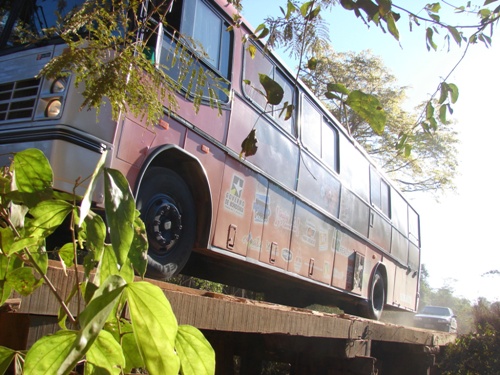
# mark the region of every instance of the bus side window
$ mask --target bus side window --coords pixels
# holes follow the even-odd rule
[[[245,53],[244,62],[244,70],[243,79],[251,83],[244,85],[244,93],[250,100],[256,104],[270,116],[274,119],[277,124],[290,135],[296,136],[296,130],[294,125],[295,121],[294,116],[295,111],[293,111],[291,119],[285,120],[286,111],[283,112],[284,104],[294,104],[294,86],[292,82],[266,57],[264,53],[257,49],[253,58],[250,57],[249,53]],[[259,74],[264,74],[278,83],[284,89],[284,95],[280,104],[276,105],[272,105],[268,104],[266,98],[261,94],[264,90],[260,83]]]
[[[370,167],[370,187],[371,203],[379,209],[388,217],[390,217],[390,188],[388,184],[383,180],[373,167]]]
[[[195,51],[199,45],[203,48],[205,60],[226,78],[230,77],[230,65],[229,61],[230,57],[231,35],[227,30],[229,25],[225,22],[207,5],[201,0],[183,0],[184,6],[180,28],[182,34],[190,37],[198,43],[198,46],[194,46]]]
[[[319,157],[321,156],[321,136],[322,116],[316,109],[309,101],[305,96],[302,96],[301,129],[301,138],[304,145],[307,149]]]
[[[321,156],[326,165],[334,171],[338,173],[339,171],[338,148],[338,132],[328,121],[324,120],[322,126],[322,147]]]

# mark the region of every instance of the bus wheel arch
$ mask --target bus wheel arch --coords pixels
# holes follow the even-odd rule
[[[145,223],[149,241],[148,266],[147,276],[159,279],[167,279],[179,273],[186,263],[193,247],[206,247],[208,242],[212,212],[210,191],[207,178],[203,167],[197,159],[183,150],[175,146],[163,146],[148,158],[137,180],[136,191],[137,206]]]

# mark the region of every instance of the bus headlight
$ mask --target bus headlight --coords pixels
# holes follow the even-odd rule
[[[52,83],[50,90],[51,93],[60,93],[66,90],[67,80],[66,78],[62,77],[58,78]]]
[[[59,116],[61,112],[61,110],[62,104],[60,100],[56,99],[54,99],[47,105],[46,112],[46,117],[50,118],[54,118]]]

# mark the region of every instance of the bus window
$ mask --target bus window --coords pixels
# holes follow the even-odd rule
[[[322,116],[321,112],[304,96],[302,97],[301,120],[301,135],[304,146],[322,160],[329,168],[338,173],[339,169],[338,156],[338,132],[328,120]]]
[[[372,205],[376,207],[380,210],[388,217],[390,217],[390,188],[388,184],[383,180],[373,167],[370,167],[370,189],[371,201]]]
[[[201,90],[205,98],[210,97],[209,88],[214,90],[220,103],[229,101],[227,93],[230,87],[227,80],[230,78],[232,33],[227,31],[229,24],[224,21],[207,5],[201,0],[184,0],[175,2],[170,14],[166,18],[167,25],[162,43],[160,63],[162,68],[166,70],[168,75],[177,80],[182,81],[185,89],[189,89],[191,94],[199,94]],[[203,47],[201,58],[195,57],[193,53],[178,47],[176,38],[172,38],[178,26],[183,40],[193,51]],[[183,75],[181,66],[189,65],[189,71]],[[180,24],[176,17],[182,13]],[[200,71],[204,71],[205,77],[200,77]],[[195,41],[196,45],[188,41]]]
[[[322,143],[321,158],[329,168],[338,173],[339,169],[338,160],[338,133],[336,129],[327,121],[323,121],[322,128]]]
[[[226,31],[229,25],[222,20],[215,12],[201,0],[183,0],[184,7],[181,24],[180,31],[184,36],[188,36],[194,39],[204,50],[206,59],[210,65],[216,68],[225,78],[229,78],[229,69],[230,41],[231,43],[230,33]]]
[[[245,56],[244,79],[250,81],[250,85],[246,84],[244,87],[244,91],[248,98],[263,109],[267,111],[271,110],[271,108],[266,106],[266,100],[264,96],[252,87],[258,88],[260,87],[259,80],[259,74],[264,74],[272,78],[274,74],[273,75],[274,68],[270,61],[259,51],[257,51],[254,58],[249,58],[247,53]]]
[[[33,38],[38,38],[44,36],[49,28],[56,26],[59,17],[65,17],[72,11],[79,8],[83,4],[84,0],[68,0],[64,1],[56,0],[18,1],[0,1],[0,48],[17,46],[32,42]]]
[[[268,57],[258,49],[252,59],[247,52],[245,55],[244,66],[244,80],[250,81],[250,84],[244,84],[244,91],[247,97],[272,117],[279,126],[289,134],[294,135],[296,134],[294,126],[294,119],[293,114],[290,119],[285,120],[285,112],[282,113],[283,105],[286,103],[290,104],[294,103],[294,85],[273,65]],[[259,74],[264,74],[278,83],[284,89],[284,95],[280,104],[274,106],[267,103],[266,98],[257,89],[263,91],[259,79]]]
[[[310,102],[303,95],[302,99],[301,126],[301,136],[303,144],[306,148],[317,156],[321,156],[321,136],[322,116]]]

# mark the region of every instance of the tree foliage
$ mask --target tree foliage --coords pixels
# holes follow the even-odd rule
[[[381,59],[373,55],[370,51],[338,53],[329,48],[318,57],[314,70],[303,67],[301,77],[310,88],[325,104],[332,113],[355,139],[376,159],[384,170],[399,184],[403,191],[439,191],[452,188],[457,166],[456,153],[457,135],[449,121],[444,121],[434,131],[430,132],[421,127],[415,127],[421,107],[411,112],[405,110],[406,88],[398,86],[396,78],[388,71]],[[374,132],[374,124],[369,122],[357,111],[352,109],[352,94],[361,92],[377,99],[375,104],[384,108],[384,124]],[[407,134],[404,147],[395,147],[401,140],[401,134]]]
[[[500,373],[500,302],[490,303],[481,298],[473,308],[474,324],[475,332],[459,336],[455,343],[446,347],[445,355],[438,365],[444,375],[463,375],[491,375]]]
[[[150,374],[166,375],[189,374],[213,374],[215,370],[215,355],[209,343],[195,327],[179,326],[168,301],[160,288],[144,281],[135,281],[135,274],[145,275],[147,242],[144,224],[140,218],[128,182],[119,171],[103,167],[105,154],[90,181],[88,190],[83,198],[52,190],[53,174],[48,162],[41,150],[30,149],[14,154],[12,165],[3,169],[0,178],[0,306],[14,291],[24,296],[31,294],[45,282],[60,305],[59,322],[60,330],[52,335],[42,337],[25,353],[0,346],[0,374],[4,374],[13,360],[24,365],[17,373],[32,374],[69,374],[77,364],[83,362],[86,374],[124,374],[135,368],[145,369]],[[47,273],[49,256],[59,258],[63,267],[75,271],[74,284],[66,296],[54,287]],[[100,175],[104,176],[106,225],[101,216],[89,209],[95,180]],[[58,248],[47,248],[47,237],[68,223],[71,241]],[[77,265],[78,251],[85,251],[82,277]],[[69,301],[75,301],[78,311],[70,311]],[[110,243],[105,242],[108,231]]]
[[[294,0],[286,0],[280,15],[267,18],[263,23],[268,26],[269,32],[267,42],[269,46],[283,48],[298,60],[299,71],[305,66],[309,70],[314,71],[328,43],[327,36],[328,26],[323,16],[331,7],[340,6],[347,11],[352,12],[367,26],[374,25],[389,33],[392,37],[399,41],[401,24],[408,24],[410,31],[422,28],[428,50],[437,50],[438,46],[436,39],[442,37],[448,45],[455,44],[460,47],[465,46],[464,56],[471,44],[483,43],[487,47],[491,45],[494,28],[497,24],[500,14],[500,7],[497,0],[488,0],[483,4],[475,4],[470,1],[458,6],[442,1],[422,5],[418,3],[400,5],[391,1],[353,0],[316,0],[301,2]],[[394,144],[398,151],[408,155],[413,152],[416,139],[424,137],[420,142],[431,142],[425,133],[433,134],[440,126],[445,128],[449,121],[448,116],[453,113],[453,104],[457,101],[459,92],[458,87],[447,80],[456,67],[439,83],[435,91],[423,106],[412,127],[405,129],[398,134]],[[350,108],[361,114],[368,109],[370,114],[364,120],[370,119],[381,114],[369,109],[374,101],[370,96],[367,101],[360,103],[355,101],[356,106]],[[344,88],[332,83],[327,92],[333,97],[345,93]],[[375,133],[381,133],[380,119],[369,123]],[[471,24],[470,17],[456,18],[461,15],[477,17]],[[350,105],[349,92],[345,104]],[[432,181],[425,181],[424,185],[432,185]],[[419,190],[423,187],[414,185],[413,189]],[[414,181],[404,181],[410,186]],[[437,186],[424,188],[439,188],[440,182]],[[434,172],[432,180],[437,180]]]
[[[196,111],[205,95],[209,97],[210,105],[220,109],[216,89],[225,91],[223,79],[216,77],[210,70],[190,69],[197,60],[205,56],[203,47],[195,41],[187,40],[165,20],[174,0],[163,0],[156,2],[146,2],[142,0],[120,1],[110,2],[106,0],[90,0],[85,2],[81,8],[74,11],[47,33],[58,35],[68,46],[61,55],[55,57],[41,70],[40,75],[52,78],[73,74],[77,87],[82,86],[83,103],[82,108],[93,108],[97,110],[103,105],[110,104],[114,119],[123,111],[145,118],[150,125],[156,123],[165,111],[175,110],[177,106],[176,94],[183,91],[192,97]],[[172,47],[176,54],[160,63],[155,57],[155,39],[157,34],[162,34],[162,26],[170,29],[173,35]],[[179,69],[178,75],[170,76],[168,71]]]

